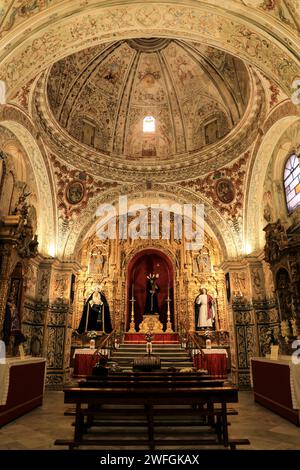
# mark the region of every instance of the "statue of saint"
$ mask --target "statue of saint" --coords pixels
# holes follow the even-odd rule
[[[107,300],[100,287],[96,286],[92,294],[88,298],[84,306],[84,307],[80,323],[77,331],[81,334],[87,331],[100,331],[106,333],[110,333],[112,330],[109,307]]]
[[[200,289],[200,294],[196,297],[195,302],[195,307],[196,329],[204,328],[213,327],[213,323],[215,316],[214,300],[212,296],[208,294],[206,288]]]
[[[159,315],[158,299],[158,295],[157,295],[160,289],[157,283],[157,280],[159,276],[158,274],[150,274],[147,276],[146,293],[146,302],[144,314],[149,315],[154,314]]]

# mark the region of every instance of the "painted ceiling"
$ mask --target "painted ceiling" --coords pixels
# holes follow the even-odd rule
[[[195,152],[224,138],[242,119],[248,103],[250,90],[248,70],[242,61],[220,50],[194,42],[157,38],[123,40],[86,49],[71,55],[55,63],[50,70],[47,83],[48,102],[54,117],[61,127],[78,141],[108,155],[124,157],[128,159],[140,157],[149,158],[158,157],[162,159],[172,156]],[[153,116],[155,120],[155,132],[143,133],[143,119],[147,116]]]

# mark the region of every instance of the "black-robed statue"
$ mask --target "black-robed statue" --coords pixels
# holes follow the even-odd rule
[[[155,314],[159,315],[158,299],[158,295],[157,295],[160,289],[156,282],[156,281],[159,276],[158,274],[150,274],[147,276],[146,293],[146,301],[145,310],[144,314],[147,315]]]
[[[101,292],[99,287],[95,287],[94,291],[88,298],[84,306],[84,307],[80,323],[77,331],[81,334],[87,331],[102,331],[107,334],[111,332],[112,330],[109,307],[108,303],[104,294]]]

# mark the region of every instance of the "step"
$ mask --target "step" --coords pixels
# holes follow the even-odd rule
[[[155,347],[156,346],[152,347],[152,351],[155,351],[159,353],[166,353],[164,352],[172,353],[177,354],[175,353],[180,353],[187,354],[186,350],[181,348],[173,349],[169,348],[165,348]],[[145,345],[143,348],[119,348],[114,350],[114,353],[122,352],[131,353],[140,353],[147,350]]]
[[[162,357],[167,357],[165,356],[174,357],[189,357],[187,353],[178,351],[174,352],[175,351],[163,351],[155,350],[156,349],[152,350],[152,354],[161,356]],[[124,351],[112,352],[112,353],[116,358],[116,356],[120,357],[129,356],[139,356],[147,354],[146,348],[145,350],[135,351]]]
[[[162,361],[173,362],[171,361],[178,362],[186,362],[184,361],[192,362],[191,358],[187,356],[178,357],[170,356],[163,356],[155,355],[158,356]],[[139,355],[133,355],[135,356],[130,355],[122,356],[117,356],[113,355],[109,358],[115,361],[133,360],[134,359],[141,358],[146,356],[146,354],[141,354]]]
[[[159,348],[182,349],[181,344],[178,343],[174,344],[155,343],[154,345],[152,342],[153,347]],[[123,343],[118,347],[126,349],[129,348],[145,348],[147,343]]]
[[[175,362],[173,361],[161,361],[161,365],[164,367],[190,367],[193,365],[192,362],[188,361]],[[117,362],[120,367],[126,365],[126,366],[134,364],[132,360],[124,361],[114,361],[112,360],[108,362],[108,366],[109,365],[114,362]]]

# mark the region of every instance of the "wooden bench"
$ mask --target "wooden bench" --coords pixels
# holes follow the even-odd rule
[[[112,445],[127,446],[142,446],[147,445],[154,450],[156,445],[167,446],[182,445],[182,443],[189,445],[221,445],[235,449],[237,445],[250,444],[247,439],[230,440],[228,436],[227,403],[234,403],[238,401],[237,388],[230,386],[193,386],[187,385],[178,387],[174,384],[171,388],[167,384],[158,386],[145,387],[132,385],[105,386],[102,383],[101,387],[91,388],[73,388],[65,389],[65,403],[76,404],[76,410],[74,436],[73,440],[57,439],[54,444],[61,445],[67,445],[71,450],[81,445],[92,446],[108,446]],[[88,428],[89,418],[102,420],[116,416],[119,420],[121,416],[125,417],[139,416],[145,418],[148,435],[148,439],[136,440],[94,439],[83,438]],[[181,440],[176,439],[168,440],[155,439],[154,428],[160,425],[156,418],[169,417],[175,417],[200,416],[198,417],[208,416],[213,419],[213,426],[216,437],[212,439],[201,438],[197,439]],[[122,406],[121,410],[115,407],[108,409],[112,405]],[[176,426],[176,422],[172,421],[172,425]],[[219,404],[218,409],[213,405]],[[128,422],[122,424],[127,427]],[[157,408],[158,405],[165,408]],[[207,404],[207,408],[202,407]],[[133,408],[123,408],[129,406]]]

